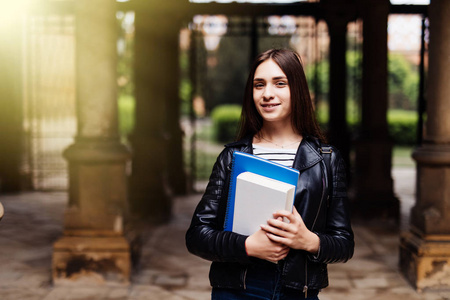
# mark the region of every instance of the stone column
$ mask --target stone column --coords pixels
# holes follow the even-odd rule
[[[63,153],[69,163],[69,204],[65,214],[63,235],[54,245],[52,273],[55,284],[81,283],[80,284],[128,283],[130,274],[130,247],[124,236],[123,219],[127,212],[127,194],[125,164],[129,156],[127,149],[119,142],[118,127],[116,84],[116,8],[114,0],[78,0],[75,5],[76,17],[76,69],[78,134],[74,143]]]
[[[387,80],[388,76],[387,63],[387,21],[389,10],[389,0],[364,0],[360,6],[363,19],[363,63],[362,120],[359,135],[355,142],[355,171],[353,179],[353,188],[355,193],[353,201],[353,207],[355,214],[366,218],[382,218],[399,220],[399,202],[393,192],[393,182],[391,174],[391,167],[392,143],[389,137],[387,118],[388,103]]]
[[[400,267],[407,279],[419,290],[434,290],[439,291],[446,290],[450,291],[450,148],[450,26],[450,0],[432,0],[429,9],[430,31],[428,83],[427,88],[427,114],[426,131],[423,143],[413,154],[417,167],[416,203],[411,212],[410,221],[410,231],[402,235],[400,250]]]
[[[20,166],[22,155],[23,123],[22,105],[23,101],[22,94],[22,84],[23,80],[22,67],[22,19],[16,15],[14,11],[8,11],[8,4],[0,13],[0,193],[9,192],[18,192],[21,188],[21,183]]]
[[[167,43],[168,49],[166,65],[165,69],[167,73],[168,78],[173,78],[173,82],[167,85],[177,85],[172,88],[167,89],[166,98],[166,105],[167,109],[166,120],[166,126],[168,134],[168,150],[169,156],[167,164],[169,185],[172,193],[176,195],[186,194],[188,190],[187,176],[185,170],[183,155],[183,133],[180,125],[181,107],[179,92],[180,81],[179,44],[181,25],[180,20],[176,20],[169,29],[167,33]]]
[[[330,64],[329,117],[328,132],[330,143],[339,149],[349,169],[350,161],[350,139],[348,130],[346,113],[347,87],[346,57],[347,45],[346,41],[347,37],[347,25],[356,15],[356,10],[353,1],[345,0],[321,1],[324,10],[330,38],[329,60]]]
[[[179,15],[183,10],[183,4],[173,0],[161,2],[138,2],[135,18],[135,89],[136,101],[135,128],[131,138],[131,142],[133,150],[133,160],[132,175],[130,179],[130,191],[132,212],[154,223],[160,223],[168,220],[171,213],[171,192],[182,193],[186,192],[186,181],[182,157],[182,135],[179,123],[179,103],[178,88],[179,84],[178,45],[180,28]]]

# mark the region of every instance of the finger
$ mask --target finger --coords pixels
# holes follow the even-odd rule
[[[279,253],[278,252],[277,259],[278,260],[280,260],[284,258],[288,255],[289,251],[289,248],[288,248],[283,251]]]
[[[278,236],[271,233],[266,233],[266,236],[273,242],[280,243],[280,241],[282,238]]]
[[[276,219],[283,218],[287,218],[289,221],[289,223],[295,222],[296,219],[293,213],[289,212],[285,210],[280,210],[282,211],[278,211],[273,214],[275,220]]]
[[[279,252],[273,253],[269,256],[270,258],[270,259],[278,261],[279,260],[285,257],[286,257],[288,252],[284,251],[283,252]]]
[[[270,233],[276,235],[286,237],[286,235],[287,231],[282,228],[278,227],[275,225],[272,226],[268,225],[261,225],[261,229],[263,229],[266,233]],[[286,223],[280,222],[283,224],[285,224]]]
[[[268,223],[269,227],[273,227],[278,229],[285,230],[288,228],[289,223],[284,222],[277,219],[269,219],[267,222],[267,225]]]
[[[288,250],[286,250],[281,253],[280,254],[281,258],[283,258],[287,256],[289,252],[289,248],[286,249]]]
[[[300,214],[298,212],[295,206],[293,208],[293,214],[296,220],[297,219],[300,223],[304,223],[302,218]]]
[[[278,210],[280,211],[276,211],[273,215],[275,219],[281,217],[289,217],[287,216],[292,214],[292,213],[286,210]]]
[[[273,242],[285,245],[285,246],[289,246],[287,244],[289,240],[283,237],[278,236],[271,233],[266,233],[267,237]]]
[[[293,212],[292,210],[293,215],[297,217],[297,216],[301,218],[301,217],[297,210],[295,206],[293,206]]]

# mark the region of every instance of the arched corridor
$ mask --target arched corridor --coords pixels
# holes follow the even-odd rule
[[[354,155],[352,207],[364,217],[371,217],[374,223],[355,223],[357,238],[357,255],[350,263],[331,269],[332,293],[345,295],[350,290],[358,297],[398,296],[421,297],[414,289],[435,289],[425,297],[443,299],[438,291],[450,288],[448,279],[450,259],[450,212],[449,205],[450,125],[448,121],[450,86],[448,53],[450,49],[450,6],[448,0],[434,0],[430,4],[412,8],[407,5],[394,5],[388,0],[340,0],[302,1],[285,4],[194,3],[190,1],[166,0],[162,6],[151,1],[80,0],[54,1],[41,0],[37,6],[29,9],[14,7],[35,17],[36,27],[11,16],[0,18],[0,28],[7,41],[0,50],[0,193],[5,193],[0,200],[5,207],[5,215],[0,223],[0,299],[9,293],[12,299],[69,299],[68,285],[77,285],[86,299],[93,297],[88,283],[108,282],[114,289],[94,289],[106,299],[143,299],[147,293],[164,293],[159,297],[192,297],[188,293],[207,290],[205,271],[208,263],[187,255],[183,241],[183,236],[198,195],[175,198],[175,194],[187,193],[192,179],[185,171],[183,141],[185,136],[180,124],[180,87],[178,83],[180,67],[180,29],[193,20],[194,15],[237,15],[256,22],[271,15],[308,15],[327,23],[329,42],[328,87],[331,142],[349,155]],[[430,20],[427,107],[427,123],[417,131],[426,131],[413,157],[418,166],[411,170],[391,170],[392,146],[388,131],[387,110],[388,16],[393,13],[418,14]],[[39,99],[52,99],[50,106],[62,105],[73,114],[67,121],[71,138],[64,141],[56,134],[65,151],[51,147],[45,150],[55,152],[59,162],[69,166],[63,173],[68,182],[68,192],[24,193],[37,181],[22,164],[28,160],[34,165],[47,161],[44,157],[27,153],[26,148],[33,148],[33,127],[46,127],[49,122],[64,132],[62,124],[40,111],[41,101],[35,107],[25,100],[32,88]],[[135,36],[132,49],[135,64],[132,69],[135,125],[126,144],[119,133],[117,54],[117,12],[126,10],[135,12]],[[360,86],[361,112],[359,135],[352,140],[354,150],[351,154],[346,109],[346,49],[348,23],[356,20],[364,24]],[[59,50],[67,55],[58,59],[71,63],[67,66],[58,63],[52,47],[43,39],[34,37],[42,35],[60,35],[64,42]],[[257,50],[257,27],[251,38],[252,52],[245,55],[246,59]],[[50,69],[50,63],[58,66],[51,72],[27,72],[28,68]],[[142,252],[142,261],[132,266],[133,254]],[[165,261],[158,254],[164,254],[167,269],[158,269],[159,263]],[[395,224],[400,215],[400,223],[386,229],[387,218]],[[22,39],[29,28],[33,40]],[[24,117],[31,110],[39,112],[32,118]],[[37,65],[33,63],[38,56],[46,57]],[[195,94],[191,91],[187,99],[193,102]],[[61,70],[71,74],[67,77],[61,76]],[[400,239],[399,228],[406,231]],[[425,115],[423,106],[418,115]],[[49,86],[49,82],[62,85]]]

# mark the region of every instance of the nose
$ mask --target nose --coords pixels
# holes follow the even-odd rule
[[[273,87],[269,84],[265,86],[263,94],[263,98],[264,100],[268,100],[272,99],[274,95],[273,94]]]

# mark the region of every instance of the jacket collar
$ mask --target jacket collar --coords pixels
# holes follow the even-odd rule
[[[309,168],[314,165],[323,160],[322,155],[319,153],[320,143],[317,138],[310,136],[304,136],[298,148],[294,162],[293,167],[301,171],[305,169]],[[225,145],[225,147],[230,148],[240,148],[239,152],[240,151],[249,153],[253,153],[252,144],[253,136],[249,135],[238,141],[233,142]]]
[[[294,168],[301,171],[305,169],[309,168],[321,161],[323,158],[317,149],[321,146],[320,145],[319,141],[315,138],[309,136],[305,136],[302,140],[298,149],[293,165]]]

